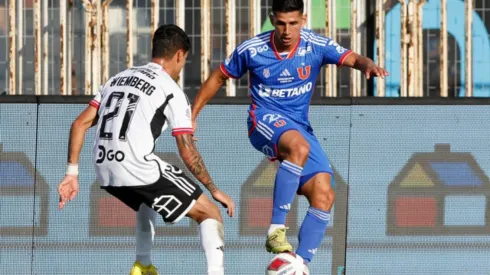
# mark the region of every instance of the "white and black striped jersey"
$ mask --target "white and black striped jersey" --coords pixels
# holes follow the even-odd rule
[[[193,134],[190,104],[187,97],[181,89],[162,67],[155,63],[149,63],[144,66],[130,68],[121,72],[108,80],[101,88],[98,94],[91,100],[90,105],[98,109],[98,120],[93,149],[95,166],[98,180],[102,186],[140,186],[155,183],[168,164],[153,154],[154,143],[163,131],[169,126],[172,130],[172,135],[187,134]]]

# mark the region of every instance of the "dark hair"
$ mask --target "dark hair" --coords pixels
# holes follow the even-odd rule
[[[184,50],[184,52],[188,52],[190,49],[190,41],[188,35],[179,27],[173,24],[167,24],[159,27],[155,32],[153,37],[152,46],[152,58],[170,58],[179,50]]]
[[[273,13],[278,12],[289,12],[300,11],[301,14],[303,14],[304,8],[304,4],[303,0],[273,0],[272,7],[272,11]]]

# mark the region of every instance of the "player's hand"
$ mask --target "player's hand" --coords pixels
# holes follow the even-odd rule
[[[385,76],[389,76],[389,72],[382,68],[376,65],[371,65],[373,66],[369,66],[364,72],[366,79],[370,79],[372,77],[380,77],[384,79]]]
[[[213,198],[215,200],[223,205],[223,207],[227,208],[227,212],[230,217],[232,217],[234,216],[235,208],[235,204],[231,198],[226,194],[225,193],[220,191],[221,190],[216,190],[211,193]]]
[[[62,209],[67,201],[69,201],[73,200],[76,196],[79,190],[78,176],[66,175],[62,181],[59,185],[58,187],[59,199],[59,209]]]

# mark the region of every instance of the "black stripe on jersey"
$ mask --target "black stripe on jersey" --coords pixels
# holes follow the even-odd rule
[[[147,159],[148,155],[147,155],[145,156],[144,157],[144,158],[147,162],[154,161],[157,165],[160,172],[160,177],[162,177],[163,171],[161,168],[160,163],[156,160],[155,159],[151,160]],[[149,154],[152,154],[153,153],[154,149],[153,147],[152,153]]]
[[[154,140],[155,140],[160,136],[161,132],[166,120],[166,118],[164,114],[165,109],[167,106],[169,102],[174,96],[175,95],[171,94],[166,97],[166,98],[165,102],[159,107],[155,113],[154,117],[152,119],[150,124],[152,133]]]
[[[184,92],[185,97],[189,106],[191,105],[190,102],[190,101],[186,93]]]

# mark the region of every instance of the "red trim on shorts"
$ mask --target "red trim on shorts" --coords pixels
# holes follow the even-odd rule
[[[249,113],[252,119],[253,124],[251,128],[248,133],[249,138],[255,129],[257,124],[256,119],[255,113],[254,112],[256,108],[256,105],[254,104],[252,104],[252,109]]]
[[[279,156],[278,155],[278,149],[277,144],[274,144],[274,149],[276,157],[271,157],[269,158],[271,162],[273,162],[277,160]]]

